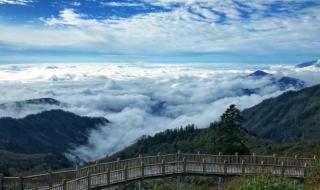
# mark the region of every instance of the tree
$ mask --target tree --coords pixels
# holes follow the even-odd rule
[[[242,118],[240,110],[237,109],[235,105],[231,105],[225,112],[221,117],[221,118],[220,122],[216,124],[216,126],[214,130],[214,148],[213,152],[216,153],[220,152],[223,154],[235,154],[236,152],[240,154],[247,154],[249,153],[249,149],[245,146],[244,142],[244,138],[242,137],[240,127],[241,127],[243,118]]]

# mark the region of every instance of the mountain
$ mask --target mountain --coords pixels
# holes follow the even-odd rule
[[[318,60],[309,61],[309,62],[302,63],[296,66],[298,68],[302,68],[314,66],[315,67],[320,67],[320,59],[316,59]]]
[[[31,99],[22,101],[18,101],[14,102],[4,103],[0,104],[0,109],[4,109],[5,107],[12,106],[17,108],[21,108],[25,105],[52,105],[59,106],[63,104],[59,101],[55,99],[51,98],[40,98],[38,99]]]
[[[252,132],[257,134],[260,137],[274,140],[278,142],[292,142],[304,140],[317,140],[320,136],[320,84],[312,87],[306,88],[299,91],[289,91],[275,98],[268,99],[257,105],[242,112],[245,121],[243,127]]]
[[[39,98],[37,99],[31,99],[20,101],[9,102],[1,103],[0,106],[0,117],[5,117],[22,118],[26,116],[31,114],[38,113],[48,110],[55,109],[62,109],[67,108],[68,104],[61,102],[58,100],[51,98]]]
[[[301,80],[295,78],[289,77],[282,77],[276,81],[276,84],[281,88],[279,89],[283,90],[293,87],[295,89],[301,89],[305,86],[305,82]]]
[[[219,154],[215,149],[215,144],[214,140],[216,129],[216,123],[212,123],[208,128],[198,129],[193,125],[189,125],[183,128],[169,129],[165,131],[157,133],[153,136],[143,136],[136,141],[136,142],[120,151],[103,159],[103,161],[108,160],[110,161],[119,158],[123,159],[136,157],[140,154],[147,155],[156,155],[159,153],[163,154],[176,153],[179,151],[186,153],[199,153],[197,152],[212,154]],[[240,129],[238,132],[242,139],[245,145],[253,152],[264,154],[271,154],[273,145],[272,143],[266,140],[256,138],[255,135],[249,133],[244,129]]]
[[[266,72],[264,71],[258,70],[246,76],[245,77],[245,78],[250,79],[258,80],[262,79],[266,79],[270,81],[270,83],[266,84],[267,85],[259,88],[249,89],[243,89],[242,91],[246,94],[250,95],[251,94],[258,93],[264,87],[275,85],[281,90],[286,90],[292,88],[297,89],[295,90],[303,89],[301,88],[305,87],[305,82],[299,79],[285,76],[281,77],[277,77],[274,75]]]
[[[262,78],[267,76],[271,76],[273,75],[266,72],[259,70],[258,70],[246,76],[251,77],[257,78],[255,79]]]
[[[4,118],[0,118],[0,171],[6,175],[20,175],[21,172],[27,174],[46,171],[50,168],[55,169],[70,167],[73,164],[64,155],[67,151],[77,146],[87,143],[89,130],[95,129],[100,125],[104,125],[110,122],[104,118],[98,118],[82,117],[72,113],[61,110],[51,110],[36,114],[27,116],[21,119],[16,119],[8,117]],[[58,105],[60,103],[53,99],[35,99],[31,100],[23,101],[23,103],[36,104],[53,104]]]
[[[45,111],[41,113],[27,116],[21,119],[8,118],[0,118],[0,149],[13,152],[30,154],[39,153],[63,153],[77,145],[86,144],[89,131],[97,128],[97,126],[106,124],[110,121],[104,118],[97,118],[83,117],[61,110],[51,110],[49,111]]]

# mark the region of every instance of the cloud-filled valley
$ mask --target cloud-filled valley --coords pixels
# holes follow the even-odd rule
[[[69,155],[75,155],[86,161],[97,159],[127,146],[142,135],[150,135],[169,128],[174,128],[193,123],[200,127],[206,127],[211,122],[215,121],[228,105],[235,104],[241,109],[249,108],[267,98],[277,96],[285,91],[272,81],[277,80],[284,76],[293,77],[305,81],[306,87],[320,83],[320,68],[299,68],[289,65],[231,65],[189,64],[109,64],[74,64],[0,65],[0,117],[20,117],[50,109],[64,109],[80,115],[93,116],[102,116],[108,119],[112,123],[90,132],[88,145],[77,147],[69,152]],[[36,98],[53,98],[62,103],[18,103],[14,102]],[[252,73],[259,69],[273,74],[274,80],[267,77],[247,77]],[[289,86],[285,90],[294,89]]]

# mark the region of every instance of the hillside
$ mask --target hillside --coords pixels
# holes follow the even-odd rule
[[[136,157],[140,154],[147,155],[155,155],[159,153],[163,154],[170,153],[175,153],[179,151],[187,153],[199,153],[197,152],[212,154],[218,154],[219,150],[216,149],[215,137],[216,129],[219,123],[212,123],[208,128],[198,129],[193,125],[189,125],[183,128],[169,129],[163,132],[158,133],[153,136],[144,136],[139,139],[135,143],[116,153],[106,158],[108,160],[113,160],[119,157],[120,159]],[[273,150],[274,146],[272,142],[265,140],[256,138],[254,135],[249,133],[245,130],[240,128],[239,130],[234,130],[238,133],[241,140],[250,150],[252,152],[263,154],[272,154],[276,150]],[[245,153],[248,154],[249,152]]]
[[[42,172],[48,170],[49,168],[56,169],[69,167],[73,164],[64,156],[64,153],[75,146],[86,144],[89,130],[93,129],[100,125],[110,122],[104,118],[98,118],[82,117],[72,113],[60,110],[50,110],[38,114],[30,115],[22,119],[6,118],[0,118],[0,173],[7,175],[19,175],[20,172],[27,173]],[[46,99],[30,102],[33,103],[43,103]],[[51,99],[49,103],[55,103]]]
[[[22,119],[6,118],[0,118],[0,149],[13,152],[30,154],[39,153],[64,153],[75,145],[81,145],[87,142],[88,131],[95,128],[99,125],[108,123],[109,121],[103,118],[96,118],[82,117],[66,111],[58,110],[53,110],[47,111],[38,114],[30,115]]]
[[[271,154],[276,153],[280,155],[293,155],[297,154],[306,156],[319,155],[319,150],[320,142],[318,138],[320,135],[320,85],[318,85],[295,92],[291,91],[277,97],[266,100],[259,104],[242,112],[243,120],[243,124],[240,130],[241,135],[246,146],[253,152],[260,154]],[[215,145],[213,141],[216,123],[202,129],[197,129],[193,124],[184,128],[168,130],[151,136],[145,136],[141,138],[134,144],[111,156],[107,159],[118,157],[123,158],[135,157],[139,154],[154,155],[158,153],[171,153],[179,151],[195,153],[199,151],[205,153],[216,153],[213,148]]]
[[[51,169],[55,170],[72,166],[72,163],[65,158],[62,154],[28,154],[14,153],[2,150],[0,150],[0,173],[4,174],[6,176],[12,175],[16,176],[21,174],[21,173],[25,174],[42,173]]]
[[[320,85],[316,85],[299,91],[289,91],[275,98],[268,99],[257,105],[242,112],[244,119],[243,127],[256,134],[260,137],[274,140],[278,142],[289,142],[318,139],[320,135]]]

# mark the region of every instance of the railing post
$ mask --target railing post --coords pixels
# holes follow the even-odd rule
[[[110,183],[110,172],[109,168],[106,169],[107,177],[107,182],[106,182],[108,186]]]
[[[48,184],[50,188],[53,186],[52,172],[51,168],[50,170],[49,168],[48,177]]]
[[[295,163],[293,164],[298,165],[298,155],[296,153],[295,157],[294,155]]]
[[[203,173],[205,176],[207,172],[206,167],[206,161],[204,158],[202,161],[202,167]]]
[[[222,157],[222,152],[219,152],[218,155],[218,163],[221,163],[222,162],[222,158],[221,155]]]
[[[314,162],[314,166],[317,165],[317,156],[315,155],[313,156]]]
[[[127,181],[128,177],[128,168],[126,164],[124,167],[124,180]]]
[[[183,161],[183,173],[186,173],[186,158],[184,156],[182,163]]]
[[[238,153],[237,151],[235,154],[236,163],[240,163]]]
[[[75,171],[75,177],[78,178],[79,178],[79,167],[77,163],[75,166],[76,173]]]
[[[285,170],[284,166],[284,162],[281,162],[281,176],[284,177]]]
[[[95,172],[95,173],[99,173],[99,164],[98,166],[99,162],[97,160],[95,163],[95,168],[94,166],[95,170],[94,168]]]
[[[254,165],[255,164],[257,164],[257,160],[256,153],[253,153],[252,155]]]
[[[241,162],[241,174],[244,175],[245,175],[245,162],[243,159]]]
[[[223,165],[223,174],[226,175],[227,173],[227,160],[224,160]]]
[[[20,190],[23,190],[24,189],[23,180],[23,176],[20,176],[19,181],[19,186]]]
[[[144,164],[145,163],[141,162],[141,176],[143,179],[145,174],[144,173]]]
[[[262,171],[260,172],[265,173],[266,170],[264,166],[264,161],[262,159],[261,163],[261,167]]]
[[[88,190],[92,189],[91,188],[91,174],[89,171],[87,174],[87,184]]]
[[[118,157],[116,161],[117,163],[116,171],[117,169],[118,171],[121,167],[120,166],[120,158]]]
[[[303,174],[304,176],[302,177],[306,177],[307,175],[307,163],[304,164]]]
[[[64,190],[68,189],[66,187],[66,181],[65,178],[62,182],[62,189]]]
[[[0,173],[0,190],[4,190],[4,177],[2,173]]]
[[[138,183],[138,190],[144,190],[144,185],[143,180],[139,180]]]
[[[161,155],[159,151],[157,154],[157,162],[158,164],[161,160]]]
[[[180,155],[181,153],[179,149],[177,152],[177,161],[180,161]]]
[[[277,155],[275,154],[273,154],[273,165],[277,165]]]
[[[218,179],[218,190],[224,190],[224,177],[223,176],[219,176]]]
[[[162,175],[165,175],[165,163],[163,159],[161,162],[161,169]]]

